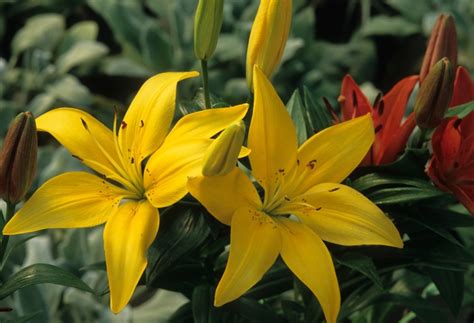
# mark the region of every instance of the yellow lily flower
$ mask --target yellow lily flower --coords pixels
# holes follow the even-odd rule
[[[251,151],[249,156],[254,178],[264,190],[264,197],[262,201],[250,179],[237,166],[228,175],[211,177],[199,176],[188,179],[188,187],[191,194],[199,200],[214,217],[231,228],[230,251],[227,266],[216,290],[215,305],[220,306],[236,299],[257,283],[280,255],[292,272],[312,291],[319,301],[328,322],[335,322],[340,308],[340,295],[338,283],[331,256],[322,240],[347,246],[358,245],[382,245],[400,248],[404,246],[399,233],[393,224],[376,205],[357,191],[340,183],[357,167],[368,151],[374,139],[374,131],[370,114],[326,129],[314,135],[298,148],[295,128],[282,102],[266,77],[259,68],[255,66],[254,73],[255,98],[253,114],[249,132],[248,145]]]
[[[174,114],[177,83],[184,79],[197,76],[198,72],[159,73],[145,82],[133,100],[117,132],[115,121],[113,132],[85,111],[71,108],[58,108],[44,114],[36,120],[38,130],[48,132],[52,135],[76,157],[105,178],[82,172],[69,172],[50,179],[41,187],[34,194],[7,224],[2,232],[7,235],[20,234],[51,228],[74,228],[95,226],[106,222],[104,233],[104,245],[110,294],[110,306],[113,312],[118,313],[127,305],[147,265],[146,252],[158,232],[159,222],[158,208],[165,207],[177,202],[187,193],[186,183],[189,175],[201,174],[203,154],[212,142],[211,137],[243,118],[248,108],[246,104],[233,107],[200,111],[184,116],[169,130]],[[149,157],[146,165],[142,168],[143,161]]]

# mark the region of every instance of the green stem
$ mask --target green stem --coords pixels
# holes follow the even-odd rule
[[[6,212],[4,217],[0,217],[0,222],[2,232],[5,225],[12,217],[14,215],[16,204],[8,202],[6,202]],[[0,250],[0,263],[3,262],[3,258],[8,244],[9,236],[7,235],[2,235],[1,237]]]
[[[205,102],[206,108],[212,108],[210,98],[208,80],[208,67],[207,60],[201,60],[202,76],[203,85],[204,95]]]
[[[420,132],[419,134],[418,141],[415,145],[416,148],[422,148],[425,141],[425,138],[428,131],[427,130],[427,129],[420,128]]]

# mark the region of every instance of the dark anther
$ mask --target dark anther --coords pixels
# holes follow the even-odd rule
[[[290,201],[290,198],[287,196],[286,196],[283,198],[287,201]]]
[[[314,169],[315,165],[315,163],[318,161],[315,159],[311,160],[310,160],[306,166],[310,168],[310,169]]]
[[[140,120],[140,127],[144,127],[144,121],[142,120]]]
[[[86,122],[83,118],[80,118],[83,126],[86,130],[88,130],[88,126]]]
[[[353,104],[354,108],[357,108],[358,104],[356,92],[354,91],[352,91],[352,96]]]
[[[462,121],[462,119],[458,119],[454,122],[453,126],[456,130],[457,129],[461,123]]]
[[[134,164],[134,159],[135,158],[131,157],[131,164]]]
[[[338,121],[339,119],[334,109],[331,104],[327,98],[328,97],[323,97],[323,101],[327,110],[331,115],[334,121]]]
[[[381,130],[383,126],[382,124],[381,124],[377,126],[374,131],[376,132],[374,133],[378,133],[380,130],[381,132]]]
[[[319,207],[315,209],[316,211],[320,211],[322,208],[323,207]]]
[[[300,160],[298,158],[297,161],[296,160],[298,167],[300,164]]]
[[[127,127],[127,123],[124,121],[122,121],[121,124],[121,128],[124,129]]]
[[[378,105],[378,109],[377,109],[379,116],[383,116],[382,115],[384,111],[384,102],[385,101],[381,100]]]
[[[284,173],[284,169],[278,169],[278,172],[283,173]]]
[[[330,189],[329,192],[333,192],[338,190],[341,188],[335,187],[337,188]]]
[[[379,92],[376,97],[373,103],[373,107],[377,107],[378,103],[379,104],[381,97],[382,99],[382,94],[383,93]]]

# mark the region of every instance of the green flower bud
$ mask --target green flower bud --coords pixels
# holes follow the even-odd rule
[[[440,14],[438,17],[434,27],[433,27],[428,45],[425,54],[420,72],[420,83],[423,83],[431,68],[440,60],[444,57],[447,57],[456,69],[457,63],[457,35],[455,23],[453,17],[448,14]]]
[[[240,123],[233,124],[224,130],[211,144],[204,155],[202,173],[205,176],[220,176],[228,174],[235,166],[242,146],[245,134],[245,125],[241,120]]]
[[[219,33],[222,25],[223,15],[223,0],[200,0],[196,11],[194,25],[194,49],[196,57],[201,60],[208,60],[212,55],[216,47]]]
[[[37,158],[37,134],[35,121],[33,115],[29,112],[24,113],[20,113],[14,120],[9,128],[4,141],[3,148],[0,154],[0,197],[6,201],[15,204],[22,200],[31,186],[33,180],[36,174]]]
[[[454,73],[452,65],[447,58],[443,58],[432,67],[424,81],[421,85],[417,95],[414,107],[417,125],[421,128],[430,129],[435,128],[442,120],[450,102],[452,96],[454,84]]]

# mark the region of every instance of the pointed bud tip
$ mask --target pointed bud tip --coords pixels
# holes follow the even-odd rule
[[[433,66],[426,77],[424,81],[421,85],[414,106],[415,116],[417,124],[420,128],[429,129],[435,128],[442,120],[447,109],[453,93],[454,83],[454,70],[452,64],[448,58],[444,57],[435,64]]]
[[[455,23],[453,16],[449,14],[440,14],[437,19],[430,36],[428,44],[420,71],[420,83],[423,83],[431,68],[443,57],[447,57],[456,68],[457,64],[457,35]]]
[[[245,135],[245,124],[241,121],[229,126],[213,141],[207,150],[203,158],[203,163],[202,174],[205,176],[222,176],[227,174],[235,167],[241,150]]]

